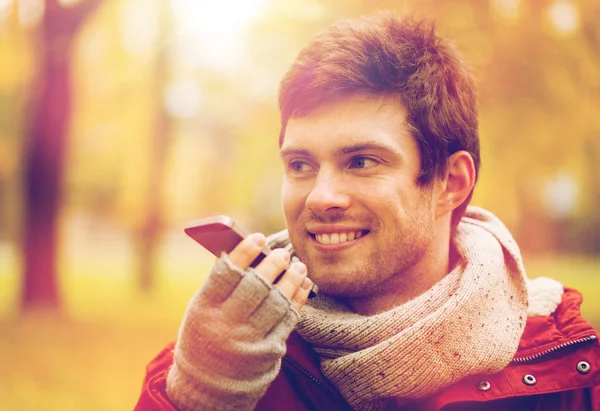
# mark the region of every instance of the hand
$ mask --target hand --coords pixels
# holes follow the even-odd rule
[[[286,297],[291,298],[292,306],[299,311],[306,301],[310,292],[312,285],[311,280],[306,277],[306,266],[302,263],[298,261],[289,265],[291,256],[289,252],[283,249],[275,249],[255,268],[255,272],[267,281],[272,284],[282,271],[287,270],[276,285]],[[250,235],[238,244],[238,245],[229,255],[230,261],[236,266],[243,270],[247,269],[251,263],[258,256],[265,245],[265,236],[259,233],[255,233]]]
[[[254,234],[247,237],[228,255],[224,254],[216,263],[206,281],[188,305],[174,353],[174,364],[167,379],[167,394],[179,409],[232,410],[252,409],[278,373],[285,350],[285,342],[298,321],[298,311],[306,301],[312,284],[306,277],[306,267],[298,261],[290,265],[290,253],[282,249],[273,250],[255,269],[247,267],[257,257],[266,242],[263,234]],[[273,285],[278,275],[287,268],[285,274]]]

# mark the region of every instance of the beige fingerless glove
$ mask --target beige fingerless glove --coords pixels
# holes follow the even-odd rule
[[[298,313],[291,305],[290,300],[251,269],[243,271],[234,266],[225,253],[217,262],[204,284],[192,299],[187,308],[174,352],[174,362],[167,379],[167,394],[173,403],[181,410],[252,410],[279,372],[281,361],[286,349],[285,342],[298,321]]]

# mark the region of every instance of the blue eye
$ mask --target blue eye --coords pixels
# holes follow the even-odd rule
[[[370,166],[376,165],[376,161],[370,158],[366,157],[354,157],[353,159],[352,157],[350,164],[350,168],[361,169],[366,168]]]
[[[288,166],[291,171],[296,172],[300,172],[307,171],[311,169],[311,166],[307,163],[303,161],[296,161],[298,160],[289,162]]]

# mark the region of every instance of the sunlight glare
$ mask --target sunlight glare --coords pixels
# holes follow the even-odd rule
[[[579,26],[579,12],[576,6],[572,2],[564,0],[557,0],[548,10],[548,17],[552,25],[558,34],[563,36],[567,36],[575,32]]]
[[[119,15],[121,21],[123,46],[127,52],[140,55],[150,55],[156,52],[156,48],[159,41],[159,36],[157,23],[159,19],[159,10],[156,3],[151,3],[144,0],[130,0],[121,4]]]
[[[515,21],[518,19],[520,11],[520,0],[492,0],[492,6],[498,14],[503,18],[510,21]]]
[[[0,27],[5,23],[11,11],[11,7],[13,2],[13,0],[0,0]]]
[[[196,82],[184,80],[172,83],[166,85],[164,93],[164,104],[165,108],[170,115],[175,118],[180,119],[192,118],[198,114],[202,105],[202,98],[201,91]]]
[[[555,175],[547,180],[543,192],[546,208],[550,215],[556,219],[570,217],[574,212],[577,205],[579,192],[580,192],[578,180],[570,173],[564,171]]]
[[[19,0],[18,5],[18,20],[21,27],[34,27],[40,22],[43,17],[45,9],[45,5],[44,0]]]
[[[59,0],[59,3],[63,6],[67,7],[71,7],[75,6],[81,2],[81,0]]]
[[[178,34],[187,39],[186,44],[194,44],[193,49],[189,52],[202,53],[201,59],[204,65],[220,68],[233,65],[237,62],[243,53],[244,34],[251,22],[257,17],[264,6],[265,0],[172,0],[172,6]]]
[[[11,6],[12,6],[13,0],[0,0],[0,13],[4,12],[6,10]]]

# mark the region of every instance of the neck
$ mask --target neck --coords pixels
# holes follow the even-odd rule
[[[368,295],[345,299],[345,303],[355,312],[362,315],[372,315],[393,309],[417,297],[431,288],[445,277],[457,263],[458,257],[455,249],[450,245],[450,236],[449,221],[437,221],[436,234],[422,256],[417,263],[390,279]]]

